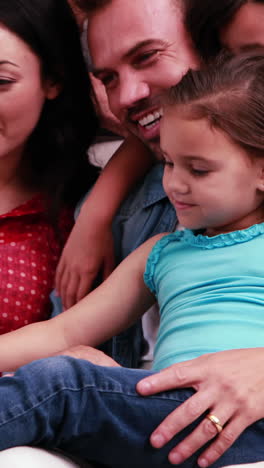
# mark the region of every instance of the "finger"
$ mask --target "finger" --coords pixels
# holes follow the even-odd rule
[[[63,275],[61,279],[60,290],[60,295],[64,310],[67,308],[67,290],[70,279],[70,275],[69,271],[65,268]]]
[[[195,360],[191,360],[183,363],[173,365],[166,369],[145,378],[140,381],[137,385],[137,390],[139,394],[146,395],[150,395],[164,391],[177,388],[184,388],[192,387],[196,389],[196,383],[202,380],[203,372],[202,366],[193,365]],[[198,357],[196,360],[197,362],[199,358]]]
[[[182,463],[196,452],[207,443],[211,440],[215,438],[220,436],[219,431],[216,425],[205,416],[198,426],[181,442],[171,451],[169,455],[169,459],[171,463]],[[232,409],[229,404],[228,406],[214,409],[209,412],[214,415],[219,419],[222,426],[223,427],[227,422],[230,418],[230,414],[232,414]]]
[[[61,292],[62,286],[61,288],[62,283],[62,279],[64,275],[65,271],[65,264],[63,260],[62,258],[58,263],[55,275],[55,288],[59,296],[61,296]]]
[[[231,446],[241,434],[245,429],[248,425],[248,421],[247,423],[239,417],[235,417],[226,424],[223,430],[204,452],[200,456],[198,460],[198,464],[203,468],[205,468],[213,463],[221,457]]]
[[[208,392],[204,391],[205,392],[200,392],[193,395],[181,404],[172,412],[168,415],[156,429],[152,434],[150,440],[152,445],[156,448],[160,448],[168,442],[178,433],[188,426],[196,420],[202,415],[207,412],[210,406],[210,397],[212,401],[213,396],[211,391],[210,396]]]
[[[82,275],[80,278],[80,279],[76,296],[76,301],[78,302],[90,292],[91,286],[91,281],[88,275]]]
[[[115,259],[114,255],[110,255],[105,261],[103,267],[103,280],[105,280],[111,274],[115,267]]]
[[[73,306],[76,302],[76,295],[78,288],[80,279],[78,274],[72,273],[68,276],[67,288],[66,286],[65,296],[65,300],[64,304],[66,309],[67,309]]]

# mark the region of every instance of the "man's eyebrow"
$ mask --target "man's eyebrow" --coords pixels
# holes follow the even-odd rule
[[[165,41],[157,39],[152,38],[141,41],[138,42],[125,53],[121,58],[126,60],[128,59],[132,56],[136,54],[139,50],[150,45],[154,45],[153,46],[157,45],[161,46],[161,47],[166,45]],[[91,71],[95,77],[98,77],[102,73],[110,71],[111,69],[107,67],[103,68],[100,68],[92,67]]]
[[[166,43],[162,40],[152,38],[136,43],[124,56],[124,58],[129,58],[135,54],[142,48],[146,47],[150,45],[157,45],[164,46],[165,44]]]
[[[0,60],[0,66],[3,65],[8,64],[16,67],[18,68],[20,67],[16,64],[8,60]]]
[[[239,47],[239,51],[244,52],[245,52],[249,51],[254,50],[258,51],[258,49],[262,49],[262,52],[264,48],[263,44],[259,43],[255,42],[257,43],[246,44]]]

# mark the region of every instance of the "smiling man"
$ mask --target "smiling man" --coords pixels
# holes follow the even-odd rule
[[[105,86],[111,110],[127,128],[146,142],[156,151],[159,147],[159,124],[162,113],[159,103],[159,96],[163,91],[181,80],[182,76],[191,68],[196,68],[198,64],[198,59],[191,44],[190,39],[184,27],[181,2],[177,0],[144,0],[129,2],[123,0],[105,1],[103,8],[97,7],[93,10],[93,2],[87,2],[87,6],[90,10],[88,34],[88,41],[95,76],[100,79]]]
[[[198,61],[183,25],[184,15],[183,6],[179,0],[82,0],[83,8],[89,13],[89,25],[88,38],[95,74],[105,85],[112,111],[129,129],[157,151],[159,144],[159,123],[161,116],[159,97],[163,90],[178,82],[190,67],[197,67]],[[200,465],[204,467],[216,461],[230,446],[247,426],[263,416],[264,396],[255,390],[263,388],[263,348],[247,350],[236,350],[203,356],[193,361],[175,365],[139,384],[137,388],[144,395],[153,394],[164,390],[193,387],[196,391],[191,399],[187,400],[167,417],[160,428],[155,431],[151,438],[152,445],[157,448],[161,447],[177,433],[206,412],[211,411],[217,416],[212,422],[200,426],[174,448],[174,441],[170,446],[172,450],[170,460],[174,463],[181,463],[208,442],[212,441],[199,458]],[[146,224],[152,226],[152,234],[175,227],[175,215],[168,211],[170,205],[164,194],[160,196],[162,171],[154,168],[146,183],[151,188],[147,193],[149,202],[143,209],[148,213],[149,205],[159,205],[159,211],[155,215],[155,220],[146,215]],[[143,232],[144,221],[137,224],[137,219],[132,217],[133,221],[128,227],[137,239],[134,243],[133,248],[151,233],[151,227],[147,234],[137,231],[139,225]],[[159,409],[165,418],[166,410],[162,401],[164,395],[159,400],[156,408],[144,415],[144,421],[148,421]],[[247,454],[238,450],[238,456],[235,457],[236,463],[247,460]],[[123,433],[118,446],[118,456],[124,449],[123,443],[128,440]],[[220,433],[219,428],[221,413],[227,422],[225,429]],[[105,440],[106,457],[112,453],[111,441]],[[225,457],[214,466],[221,466],[231,460]],[[102,370],[102,382],[106,381],[108,371]],[[140,437],[145,435],[144,424],[140,424]],[[116,405],[120,401],[121,393],[117,392]],[[122,406],[122,416],[126,416],[125,405]],[[54,381],[59,370],[54,369]],[[117,442],[117,437],[113,434],[113,444]],[[159,457],[161,451],[157,451],[156,464]],[[154,181],[159,193],[155,194]],[[259,460],[257,452],[254,460]],[[134,404],[137,398],[133,394]],[[191,463],[195,463],[196,454]],[[53,378],[45,381],[53,382]],[[129,459],[125,466],[129,466]],[[132,250],[130,245],[127,251]]]

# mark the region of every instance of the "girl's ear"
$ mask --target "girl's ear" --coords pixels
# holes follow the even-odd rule
[[[51,81],[47,81],[44,86],[46,98],[50,100],[52,100],[56,98],[60,93],[62,88],[61,84],[52,82]]]
[[[264,192],[264,160],[260,159],[259,160],[259,173],[257,183],[257,189],[263,192]]]

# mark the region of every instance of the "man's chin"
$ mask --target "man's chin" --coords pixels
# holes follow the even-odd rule
[[[148,145],[155,155],[157,160],[161,161],[164,159],[161,151],[160,144],[160,139],[159,137],[154,140],[152,140],[145,143]]]
[[[147,139],[138,131],[138,127],[133,126],[131,125],[127,125],[127,127],[130,131],[132,133],[137,137],[147,146],[151,149],[156,156],[158,160],[162,160],[162,156],[160,146],[160,139],[159,135],[151,139]]]

